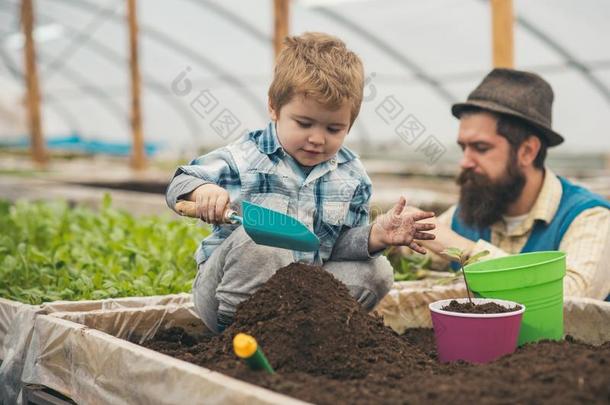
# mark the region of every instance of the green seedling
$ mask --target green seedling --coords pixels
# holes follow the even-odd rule
[[[14,204],[0,199],[0,297],[31,304],[60,300],[93,300],[119,297],[161,295],[190,291],[196,270],[192,263],[192,254],[200,240],[210,233],[209,229],[197,225],[197,221],[174,220],[160,216],[137,216],[112,208],[110,196],[106,195],[98,211],[78,206],[70,207],[66,202],[18,202]]]
[[[403,254],[399,248],[393,246],[384,253],[392,266],[394,271],[394,281],[401,281],[417,280],[425,278],[427,270],[430,268],[431,260],[429,256],[417,255],[412,254],[408,255]]]
[[[478,261],[483,257],[491,253],[487,250],[482,251],[474,255],[469,257],[464,251],[457,248],[450,247],[441,252],[441,253],[449,258],[453,261],[459,263],[463,277],[467,292],[468,297],[470,304],[473,304],[469,287],[466,275],[464,269],[465,266]]]

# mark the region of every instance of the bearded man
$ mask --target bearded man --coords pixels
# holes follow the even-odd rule
[[[436,219],[435,240],[421,243],[429,250],[438,255],[447,247],[455,247],[465,250],[472,255],[483,250],[489,250],[491,258],[524,252],[560,250],[566,253],[567,272],[564,281],[564,294],[602,299],[610,294],[610,205],[606,199],[555,174],[544,164],[548,148],[563,143],[563,137],[551,128],[551,110],[554,96],[551,86],[537,74],[509,69],[493,69],[469,96],[466,102],[452,105],[452,114],[460,120],[458,143],[462,150],[461,171],[457,179],[460,190],[459,203]],[[448,262],[433,254],[436,264],[446,266]]]

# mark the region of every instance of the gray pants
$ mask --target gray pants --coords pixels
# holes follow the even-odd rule
[[[218,313],[232,317],[238,304],[246,299],[256,291],[279,269],[293,262],[292,251],[255,244],[246,234],[243,227],[239,227],[221,244],[205,262],[200,265],[193,286],[193,294],[195,310],[209,329],[218,333],[217,322]],[[322,267],[346,285],[353,297],[367,310],[372,310],[390,289],[393,281],[393,269],[385,257],[381,256],[367,261],[328,261]]]

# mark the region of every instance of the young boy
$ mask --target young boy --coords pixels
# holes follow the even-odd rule
[[[435,225],[416,222],[431,217],[434,213],[413,213],[404,209],[406,202],[404,198],[389,212],[383,215],[372,225],[368,225],[371,182],[357,156],[342,144],[359,112],[363,94],[364,73],[360,59],[337,38],[322,33],[307,33],[286,39],[284,48],[278,58],[268,95],[271,123],[263,130],[251,132],[239,140],[194,160],[189,165],[178,168],[167,190],[167,203],[174,211],[177,200],[183,199],[197,202],[202,221],[214,224],[213,234],[203,241],[196,253],[198,272],[193,285],[194,308],[210,330],[221,333],[232,321],[236,306],[252,294],[273,275],[276,270],[293,262],[299,262],[321,265],[347,286],[351,293],[367,310],[371,310],[390,289],[393,279],[393,270],[381,251],[391,245],[406,245],[421,253],[426,252],[414,239],[433,239],[433,235],[423,231],[432,230]],[[315,252],[300,252],[258,245],[249,238],[241,226],[223,223],[224,212],[230,207],[237,208],[244,199],[295,217],[316,233],[320,240],[320,249]]]

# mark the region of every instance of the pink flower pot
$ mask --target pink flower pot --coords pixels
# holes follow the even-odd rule
[[[494,302],[505,307],[521,306],[520,310],[506,313],[488,314],[474,314],[450,312],[440,309],[450,303],[452,299],[441,300],[429,304],[435,336],[439,360],[443,362],[462,360],[473,363],[486,363],[513,352],[516,348],[523,314],[525,310],[524,306],[514,302],[496,299],[473,298],[474,304],[483,304],[489,302]],[[467,298],[455,299],[460,303],[468,302]]]

